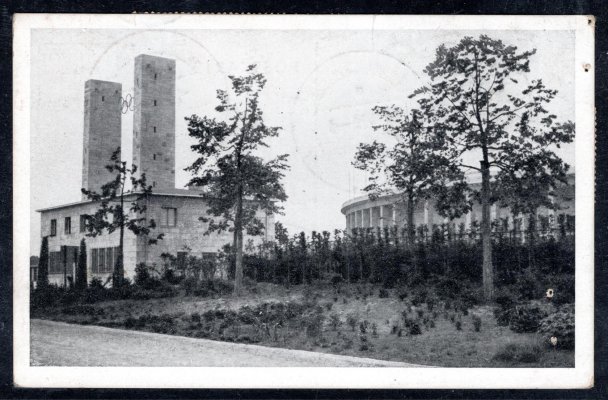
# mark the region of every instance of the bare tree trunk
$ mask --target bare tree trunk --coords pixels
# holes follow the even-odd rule
[[[242,220],[242,213],[243,209],[242,198],[242,187],[239,183],[237,198],[235,218],[235,275],[234,294],[238,296],[241,292],[243,279],[243,243]]]
[[[415,239],[415,226],[414,207],[415,205],[412,196],[408,196],[407,207],[407,237],[409,246],[413,246]]]
[[[484,151],[484,159],[481,163],[481,173],[482,177],[481,198],[482,213],[481,230],[482,242],[483,262],[482,267],[483,287],[484,297],[487,302],[491,302],[494,297],[494,281],[493,283],[494,274],[492,260],[491,224],[490,207],[490,177],[489,164],[487,160],[487,156]]]
[[[123,181],[120,199],[120,223],[119,246],[117,258],[115,263],[114,274],[114,279],[113,286],[116,287],[123,285],[124,273],[123,257],[124,251],[124,198],[123,194],[124,188],[124,179]]]

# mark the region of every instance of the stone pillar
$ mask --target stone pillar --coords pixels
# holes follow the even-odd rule
[[[355,224],[357,228],[361,228],[363,226],[362,221],[363,216],[362,215],[362,210],[357,210],[359,211],[355,211],[356,219],[356,224]]]
[[[380,215],[381,211],[381,207],[371,207],[370,210],[370,227],[374,228],[380,227],[380,220],[381,216]]]
[[[363,210],[362,211],[362,226],[363,228],[367,228],[370,227],[370,209],[368,208]]]
[[[393,205],[383,205],[385,206],[381,206],[382,210],[382,227],[390,227],[394,226],[395,220],[394,210]]]
[[[556,220],[555,211],[553,208],[549,208],[547,212],[547,215],[549,223],[549,229],[552,235],[552,233],[556,226]],[[554,205],[555,201],[555,200],[554,196],[549,196],[549,200],[552,205]]]
[[[403,227],[405,225],[406,221],[406,206],[402,203],[395,203],[394,206],[394,218],[395,224],[399,229]]]

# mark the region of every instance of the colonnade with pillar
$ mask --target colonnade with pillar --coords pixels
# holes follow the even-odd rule
[[[346,227],[348,231],[352,230],[354,228],[375,228],[377,227],[382,228],[396,226],[396,213],[395,207],[392,203],[386,205],[378,205],[360,209],[349,212],[346,215]]]
[[[349,232],[355,228],[382,228],[396,226],[405,226],[407,207],[401,203],[398,202],[390,204],[375,205],[372,203],[366,206],[365,201],[364,203],[353,207],[346,211],[346,227]],[[438,225],[450,222],[457,225],[464,223],[466,229],[469,229],[473,221],[481,221],[481,206],[476,206],[472,211],[461,217],[451,221],[446,218],[439,215],[431,201],[427,200],[418,204],[414,211],[416,221],[418,225],[428,225],[429,229],[434,223]],[[499,209],[495,204],[491,208],[491,220],[511,214],[507,209]]]

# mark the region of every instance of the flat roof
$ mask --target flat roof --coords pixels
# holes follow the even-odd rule
[[[150,193],[150,196],[159,196],[180,197],[184,197],[197,198],[201,197],[202,191],[194,189],[187,189],[167,188],[165,189],[159,189],[159,191]],[[38,212],[43,212],[66,208],[92,203],[92,200],[84,200],[76,202],[67,203],[55,206],[48,207],[35,210]],[[137,194],[141,192],[129,192],[124,195],[128,197]]]
[[[399,193],[389,192],[378,196],[377,199],[372,201],[367,194],[358,196],[348,200],[343,203],[340,210],[342,214],[346,214],[346,210],[349,208],[362,203],[380,201],[386,200],[392,197],[399,197]],[[556,196],[560,198],[574,198],[575,192],[574,186],[575,182],[575,173],[570,173],[566,175],[568,183],[563,185],[558,184],[555,190]],[[475,180],[467,182],[475,187],[481,185],[481,183]]]

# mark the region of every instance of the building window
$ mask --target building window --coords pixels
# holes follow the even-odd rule
[[[157,131],[156,126],[153,127],[153,132],[156,133]]]
[[[102,96],[101,99],[103,103],[105,100],[105,96]]]
[[[65,217],[64,222],[64,233],[67,234],[71,234],[71,217]]]
[[[117,253],[114,248],[110,247],[105,249],[106,253],[105,260],[106,258],[106,262],[105,271],[107,272],[111,272],[113,271],[113,267],[115,263],[115,258]]]
[[[156,105],[157,107],[157,100],[155,100],[153,102],[155,107]]]
[[[104,250],[106,249],[98,249],[98,268],[101,270],[98,272],[104,272],[102,271],[105,270],[106,261],[105,263],[106,258],[105,257],[106,253]]]
[[[158,79],[157,78],[157,73],[155,73],[154,76],[154,80]]]
[[[156,154],[153,154],[153,160],[156,160]]]
[[[154,180],[152,183],[153,188],[154,187],[156,186],[156,182]]]
[[[50,222],[50,236],[56,236],[57,232],[57,226],[56,219],[52,219]]]
[[[86,228],[88,217],[88,215],[80,215],[80,222],[79,226],[80,228],[80,232],[86,232]]]
[[[161,211],[161,226],[176,226],[177,214],[177,210],[178,209],[174,208],[163,207]]]
[[[114,271],[114,267],[118,253],[118,247],[109,247],[107,248],[99,248],[91,250],[91,263],[92,273],[100,274],[111,273]]]

